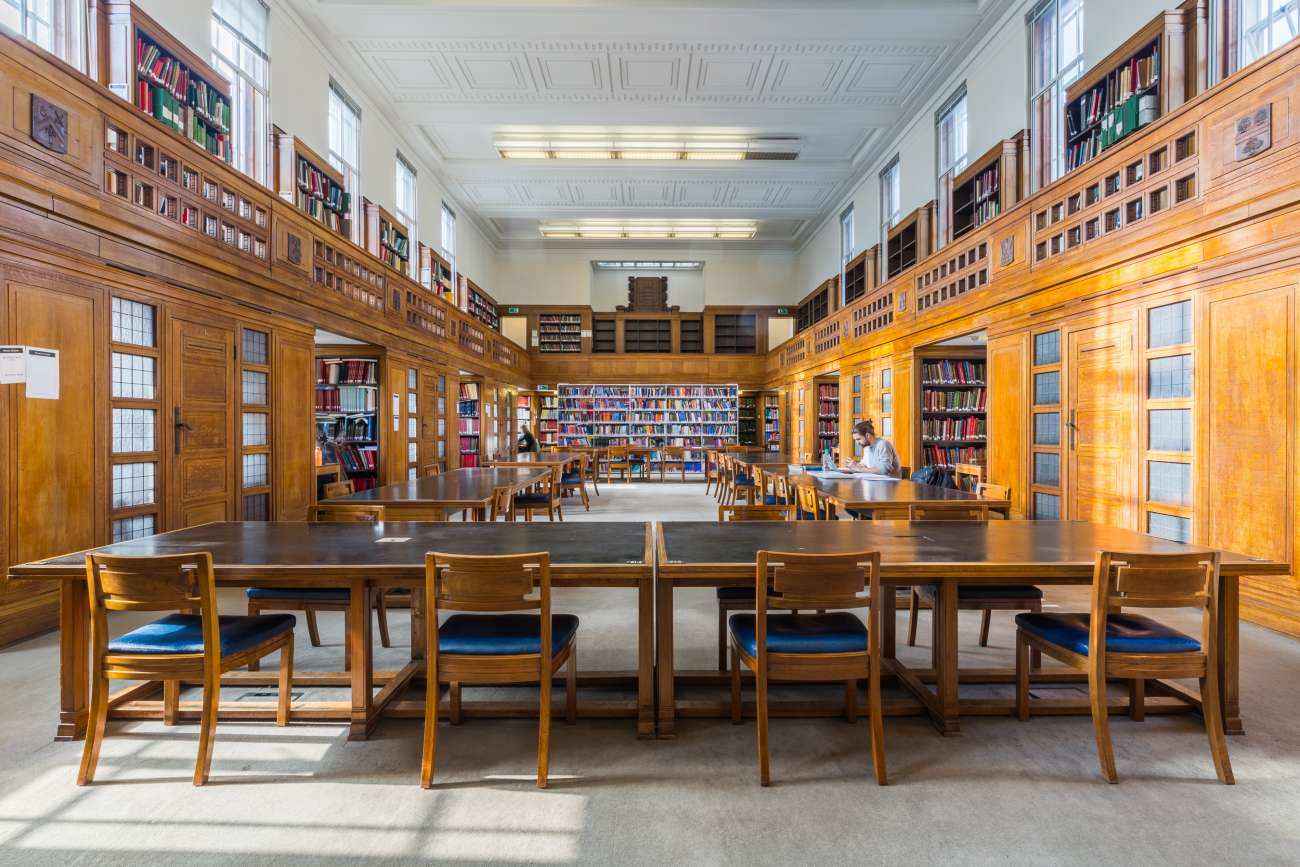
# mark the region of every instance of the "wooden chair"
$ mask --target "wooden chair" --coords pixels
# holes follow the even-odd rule
[[[958,610],[982,611],[979,646],[987,647],[992,611],[1003,610],[1041,612],[1043,592],[1035,585],[993,585],[961,584],[958,588]],[[911,505],[909,516],[911,520],[928,520],[987,521],[990,513],[988,506],[957,501],[955,505]],[[909,596],[909,618],[907,644],[915,647],[919,609],[924,607],[934,608],[936,589],[934,585],[913,585]],[[1041,659],[1036,653],[1033,666],[1036,670],[1041,664]]]
[[[718,671],[725,671],[727,667],[727,641],[726,618],[731,611],[751,611],[755,609],[754,587],[747,584],[742,586],[720,587],[716,589],[716,597],[718,613]],[[786,520],[789,507],[774,505],[719,505],[718,510],[719,522],[734,521],[755,521]]]
[[[339,481],[326,483],[323,487],[323,499],[333,499],[353,494],[355,491],[354,481],[350,480]]]
[[[706,494],[710,493],[710,488],[716,485],[714,492],[715,500],[720,500],[722,487],[721,471],[718,452],[714,450],[707,450],[705,456],[704,467],[706,483]]]
[[[507,486],[494,488],[489,514],[489,521],[494,522],[500,518],[508,522],[514,522],[515,518],[513,503],[514,498],[512,489]]]
[[[561,489],[561,497],[574,490],[578,491],[586,511],[590,511],[590,503],[585,483],[586,478],[588,474],[587,470],[590,457],[586,454],[580,454],[578,468],[570,472],[562,472],[560,485]]]
[[[680,473],[682,483],[687,481],[687,448],[679,446],[667,446],[660,449],[659,477],[661,482],[665,481],[666,474],[674,468]]]
[[[310,642],[313,647],[321,646],[317,617],[318,612],[341,612],[343,617],[344,670],[351,670],[351,643],[348,639],[350,620],[351,597],[349,588],[265,587],[254,586],[246,589],[247,610],[248,616],[257,616],[266,611],[301,611],[305,614]],[[384,518],[384,506],[361,504],[326,504],[313,507],[312,520],[320,522],[382,522]],[[381,647],[392,647],[387,614],[387,590],[379,587],[371,590],[373,607],[376,613]],[[259,670],[259,661],[254,658],[247,667],[251,671]],[[350,481],[342,484],[351,485]]]
[[[439,475],[441,470],[439,464],[431,464],[422,467],[421,472],[423,477],[427,477]]]
[[[192,784],[202,786],[209,778],[218,708],[221,675],[277,651],[281,652],[276,725],[287,725],[290,713],[295,619],[291,614],[260,616],[218,616],[211,553],[202,552],[179,555],[123,557],[88,554],[86,560],[90,615],[90,701],[88,727],[77,783],[85,786],[93,781],[105,732],[109,705],[109,679],[164,681],[164,723],[174,725],[178,715],[181,684],[187,680],[203,683],[198,753]],[[108,633],[107,613],[122,612],[175,612],[111,640]]]
[[[598,486],[600,473],[600,452],[593,448],[582,448],[577,450],[588,457],[588,462],[584,465],[585,481],[591,482],[592,492],[599,497],[599,490]]]
[[[1216,775],[1224,784],[1234,784],[1220,703],[1219,666],[1219,552],[1154,555],[1101,550],[1096,554],[1090,610],[1088,614],[1038,613],[1017,615],[1017,716],[1027,720],[1030,713],[1028,651],[1033,648],[1088,675],[1091,711],[1102,777],[1112,784],[1118,781],[1108,723],[1107,678],[1114,677],[1130,680],[1130,716],[1137,721],[1143,719],[1146,678],[1199,678],[1201,705]],[[1125,606],[1144,608],[1193,608],[1201,611],[1202,625],[1199,640],[1142,615],[1122,613]]]
[[[741,664],[755,672],[760,784],[770,785],[770,763],[768,737],[768,684],[772,681],[801,681],[842,682],[845,687],[845,719],[856,723],[857,682],[867,679],[872,761],[876,780],[881,786],[887,783],[883,735],[883,716],[880,689],[881,652],[880,585],[880,553],[865,551],[838,555],[806,554],[762,550],[757,553],[754,594],[757,605],[755,614],[732,614],[727,623],[731,647],[731,712],[734,725],[741,721]],[[768,615],[768,608],[813,607],[829,613],[808,615],[788,614]],[[847,610],[867,607],[869,627]]]
[[[430,600],[426,628],[428,698],[425,707],[421,786],[431,789],[436,757],[439,683],[449,683],[450,723],[461,724],[461,684],[528,684],[536,681],[540,684],[537,787],[547,787],[552,679],[556,671],[567,664],[565,722],[572,725],[576,719],[576,670],[578,617],[566,614],[552,615],[550,558],[546,551],[531,554],[474,556],[429,552],[426,557],[425,597]],[[439,626],[439,610],[473,612],[451,615]],[[537,614],[505,613],[537,610]]]
[[[561,493],[562,495],[562,469],[557,465],[552,465],[546,480],[538,484],[532,492],[514,495],[512,511],[516,513],[522,512],[525,522],[532,522],[533,514],[545,510],[549,521],[563,521]]]
[[[1010,500],[1011,491],[1010,487],[986,482],[978,482],[975,488],[976,495],[983,499],[989,499]],[[1009,509],[995,511],[990,509],[990,517],[1009,518]]]
[[[739,462],[731,454],[722,454],[723,471],[726,490],[723,502],[733,504],[737,503],[743,497],[746,503],[753,504],[759,501],[757,485],[749,467]]]
[[[959,490],[974,492],[977,486],[983,482],[984,474],[984,467],[978,464],[958,463],[954,465],[954,484]]]
[[[749,446],[737,443],[733,443],[724,445],[724,451],[728,453],[744,453],[750,450]]]
[[[827,520],[825,505],[818,495],[816,488],[810,485],[795,485],[794,496],[796,509],[791,513],[791,520]]]
[[[632,454],[628,446],[612,446],[607,450],[606,479],[607,483],[612,484],[614,471],[618,470],[621,481],[630,482],[632,473],[642,474],[644,470],[644,460],[639,458]]]

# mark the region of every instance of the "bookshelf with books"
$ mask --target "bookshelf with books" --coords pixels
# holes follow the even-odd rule
[[[208,63],[184,45],[133,3],[108,1],[100,4],[100,37],[103,43],[103,82],[110,90],[162,124],[228,164],[233,160],[233,143],[231,133],[231,88],[229,82]]]
[[[578,353],[582,351],[583,313],[576,312],[538,312],[537,317],[537,348],[539,352],[554,353]]]
[[[816,442],[815,459],[820,461],[820,456],[828,449],[834,457],[839,451],[839,436],[840,402],[838,373],[832,378],[815,380],[817,417],[816,422],[817,438]]]
[[[1023,130],[1011,138],[999,142],[952,180],[950,225],[952,238],[956,239],[995,218],[1016,204],[1027,192],[1027,185],[1024,181],[1022,168],[1027,166],[1024,151],[1027,133]]]
[[[482,402],[483,381],[476,379],[461,379],[459,386],[457,409],[458,439],[458,449],[461,468],[478,467],[483,453]]]
[[[409,230],[388,211],[377,203],[362,197],[362,212],[365,230],[365,241],[368,252],[389,267],[406,276],[410,276],[410,241]]]
[[[366,490],[377,486],[380,466],[380,432],[378,421],[380,386],[380,361],[378,357],[347,354],[317,354],[316,359],[315,409],[315,437],[322,464],[338,463],[346,478],[352,481],[356,490]]]
[[[542,392],[537,395],[537,420],[538,428],[534,433],[541,446],[553,446],[558,445],[559,425],[559,395],[547,392]]]
[[[328,161],[304,144],[301,140],[277,128],[272,129],[275,146],[275,185],[277,195],[335,234],[345,239],[351,239],[351,194],[346,191],[343,174],[331,166]]]
[[[795,334],[800,333],[816,324],[836,309],[836,301],[838,294],[839,277],[835,276],[826,280],[798,303],[795,313]]]
[[[738,440],[741,445],[759,446],[758,402],[758,397],[752,393],[739,396],[738,413]]]
[[[562,448],[569,446],[681,446],[693,451],[686,465],[689,472],[700,472],[703,450],[736,443],[738,435],[738,389],[736,385],[573,384],[561,384],[558,389],[559,409],[558,445]],[[652,469],[659,463],[658,452],[652,452],[650,458]]]
[[[877,286],[877,261],[878,249],[874,247],[858,254],[844,267],[842,303],[845,307]]]
[[[530,392],[520,392],[515,397],[515,437],[526,427],[541,444],[534,421],[534,395]]]
[[[1171,11],[1161,13],[1075,82],[1067,89],[1065,101],[1065,172],[1076,169],[1185,101],[1188,41],[1184,13]]]
[[[886,279],[892,278],[930,255],[934,247],[933,241],[935,201],[931,200],[901,219],[888,232],[885,257]]]
[[[762,392],[760,396],[760,404],[762,439],[762,443],[766,451],[774,453],[783,453],[782,430],[782,397],[780,392]]]
[[[419,261],[419,282],[430,292],[447,303],[455,305],[455,291],[451,266],[435,249],[421,242],[417,242]]]
[[[987,366],[984,349],[962,350],[945,347],[918,356],[919,419],[918,436],[919,466],[935,466],[949,474],[958,463],[987,465]]]

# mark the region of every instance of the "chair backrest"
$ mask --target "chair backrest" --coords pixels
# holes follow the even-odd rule
[[[705,466],[706,472],[710,477],[717,477],[720,471],[718,451],[713,450],[706,450]]]
[[[954,482],[958,488],[962,490],[973,491],[983,480],[984,469],[980,464],[958,463],[954,465]]]
[[[787,519],[788,507],[783,505],[719,505],[718,510],[718,520],[722,522],[753,521],[783,521]]]
[[[725,451],[731,453],[745,452],[750,447],[737,443],[725,445]]]
[[[551,580],[549,552],[541,552],[512,555],[460,555],[441,552],[428,552],[426,556],[426,593],[432,610],[428,619],[436,624],[437,609],[478,612],[499,612],[541,610],[543,633],[549,634],[549,610]],[[549,641],[543,640],[543,649],[549,648]]]
[[[440,466],[437,464],[431,464],[423,467],[421,472],[424,477],[435,476],[440,474]]]
[[[489,512],[489,521],[495,521],[499,518],[508,516],[513,506],[513,489],[508,486],[502,486],[494,489]]]
[[[978,497],[989,499],[1009,500],[1011,493],[1010,487],[986,482],[979,482],[976,486],[975,491]]]
[[[150,556],[116,556],[97,554],[86,554],[87,580],[92,611],[176,611],[201,608],[212,605],[215,593],[211,554],[206,551],[186,554]]]
[[[323,499],[331,499],[349,495],[355,493],[355,486],[353,480],[349,480],[339,481],[326,483],[323,487]]]
[[[811,452],[803,452],[801,455],[801,462],[804,464],[813,464],[813,456]]]
[[[988,505],[973,504],[962,502],[957,502],[951,505],[929,504],[912,504],[909,509],[909,520],[946,521],[987,521],[989,517]]]
[[[767,478],[771,480],[772,489],[772,493],[777,499],[778,503],[784,503],[788,504],[791,502],[790,485],[788,476],[781,472],[769,472],[766,473]]]
[[[1100,604],[1103,609],[1117,609],[1121,607],[1168,608],[1186,607],[1207,608],[1216,599],[1221,557],[1220,552],[1164,554],[1143,554],[1101,550],[1095,557],[1093,608]]]
[[[753,482],[760,501],[768,494],[770,477],[766,470],[760,466],[755,465],[748,468],[752,476]]]
[[[758,602],[759,623],[766,621],[762,615],[767,607],[792,608],[839,609],[866,607],[880,596],[880,554],[876,551],[863,551],[841,554],[813,554],[760,550],[757,554],[755,597]]]
[[[317,505],[314,510],[314,520],[320,522],[381,522],[385,520],[385,508],[381,505],[357,504]]]
[[[627,462],[629,451],[628,446],[610,446],[607,450],[607,458],[610,463],[623,463]]]
[[[797,510],[795,517],[804,520],[824,520],[824,515],[823,507],[817,494],[816,488],[810,485],[796,484],[795,489],[795,495]],[[803,517],[811,513],[811,518]]]

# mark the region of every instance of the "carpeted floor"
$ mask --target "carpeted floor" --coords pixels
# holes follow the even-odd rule
[[[342,726],[222,724],[218,730],[211,785],[191,787],[197,726],[113,723],[103,749],[97,785],[82,789],[73,783],[82,744],[52,741],[57,705],[57,638],[49,636],[0,652],[0,693],[6,697],[0,734],[0,864],[252,863],[256,864],[454,861],[532,863],[1028,863],[1079,864],[1300,863],[1300,698],[1300,643],[1246,624],[1242,629],[1243,707],[1248,734],[1228,741],[1238,786],[1217,784],[1199,717],[1185,716],[1112,721],[1121,783],[1112,787],[1100,781],[1088,718],[963,719],[961,737],[942,738],[921,718],[885,720],[891,786],[871,783],[866,724],[832,719],[772,721],[773,788],[758,787],[753,722],[683,720],[676,741],[637,741],[630,720],[588,721],[553,727],[550,790],[534,787],[536,728],[530,721],[474,719],[440,730],[437,790],[418,788],[419,723],[386,720],[370,742],[348,742]],[[555,607],[582,616],[582,661],[593,668],[631,668],[634,663],[632,591],[561,590]],[[604,485],[589,514],[570,506],[568,520],[704,519],[716,514],[701,485]],[[704,668],[715,664],[716,617],[711,590],[677,592],[678,666]],[[988,649],[975,646],[978,615],[962,617],[962,662],[1011,664],[1011,615],[999,614]],[[335,669],[341,656],[341,623],[323,616],[325,647],[310,649],[300,617],[298,668]],[[395,647],[380,654],[379,665],[400,661],[409,630],[404,610],[393,613]],[[1067,609],[1087,608],[1084,591],[1049,589],[1048,604]],[[227,611],[243,610],[238,594],[228,594]],[[904,651],[922,660],[927,646]]]

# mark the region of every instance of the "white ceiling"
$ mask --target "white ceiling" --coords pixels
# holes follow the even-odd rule
[[[584,0],[481,3],[468,0],[347,1],[292,0],[308,24],[366,89],[499,246],[572,246],[582,242],[540,241],[536,224],[543,219],[654,217],[756,219],[761,225],[756,240],[725,245],[795,248],[805,240],[919,103],[933,90],[1009,0],[688,0]],[[800,158],[794,162],[669,163],[501,160],[492,144],[495,135],[512,133],[798,135]]]

